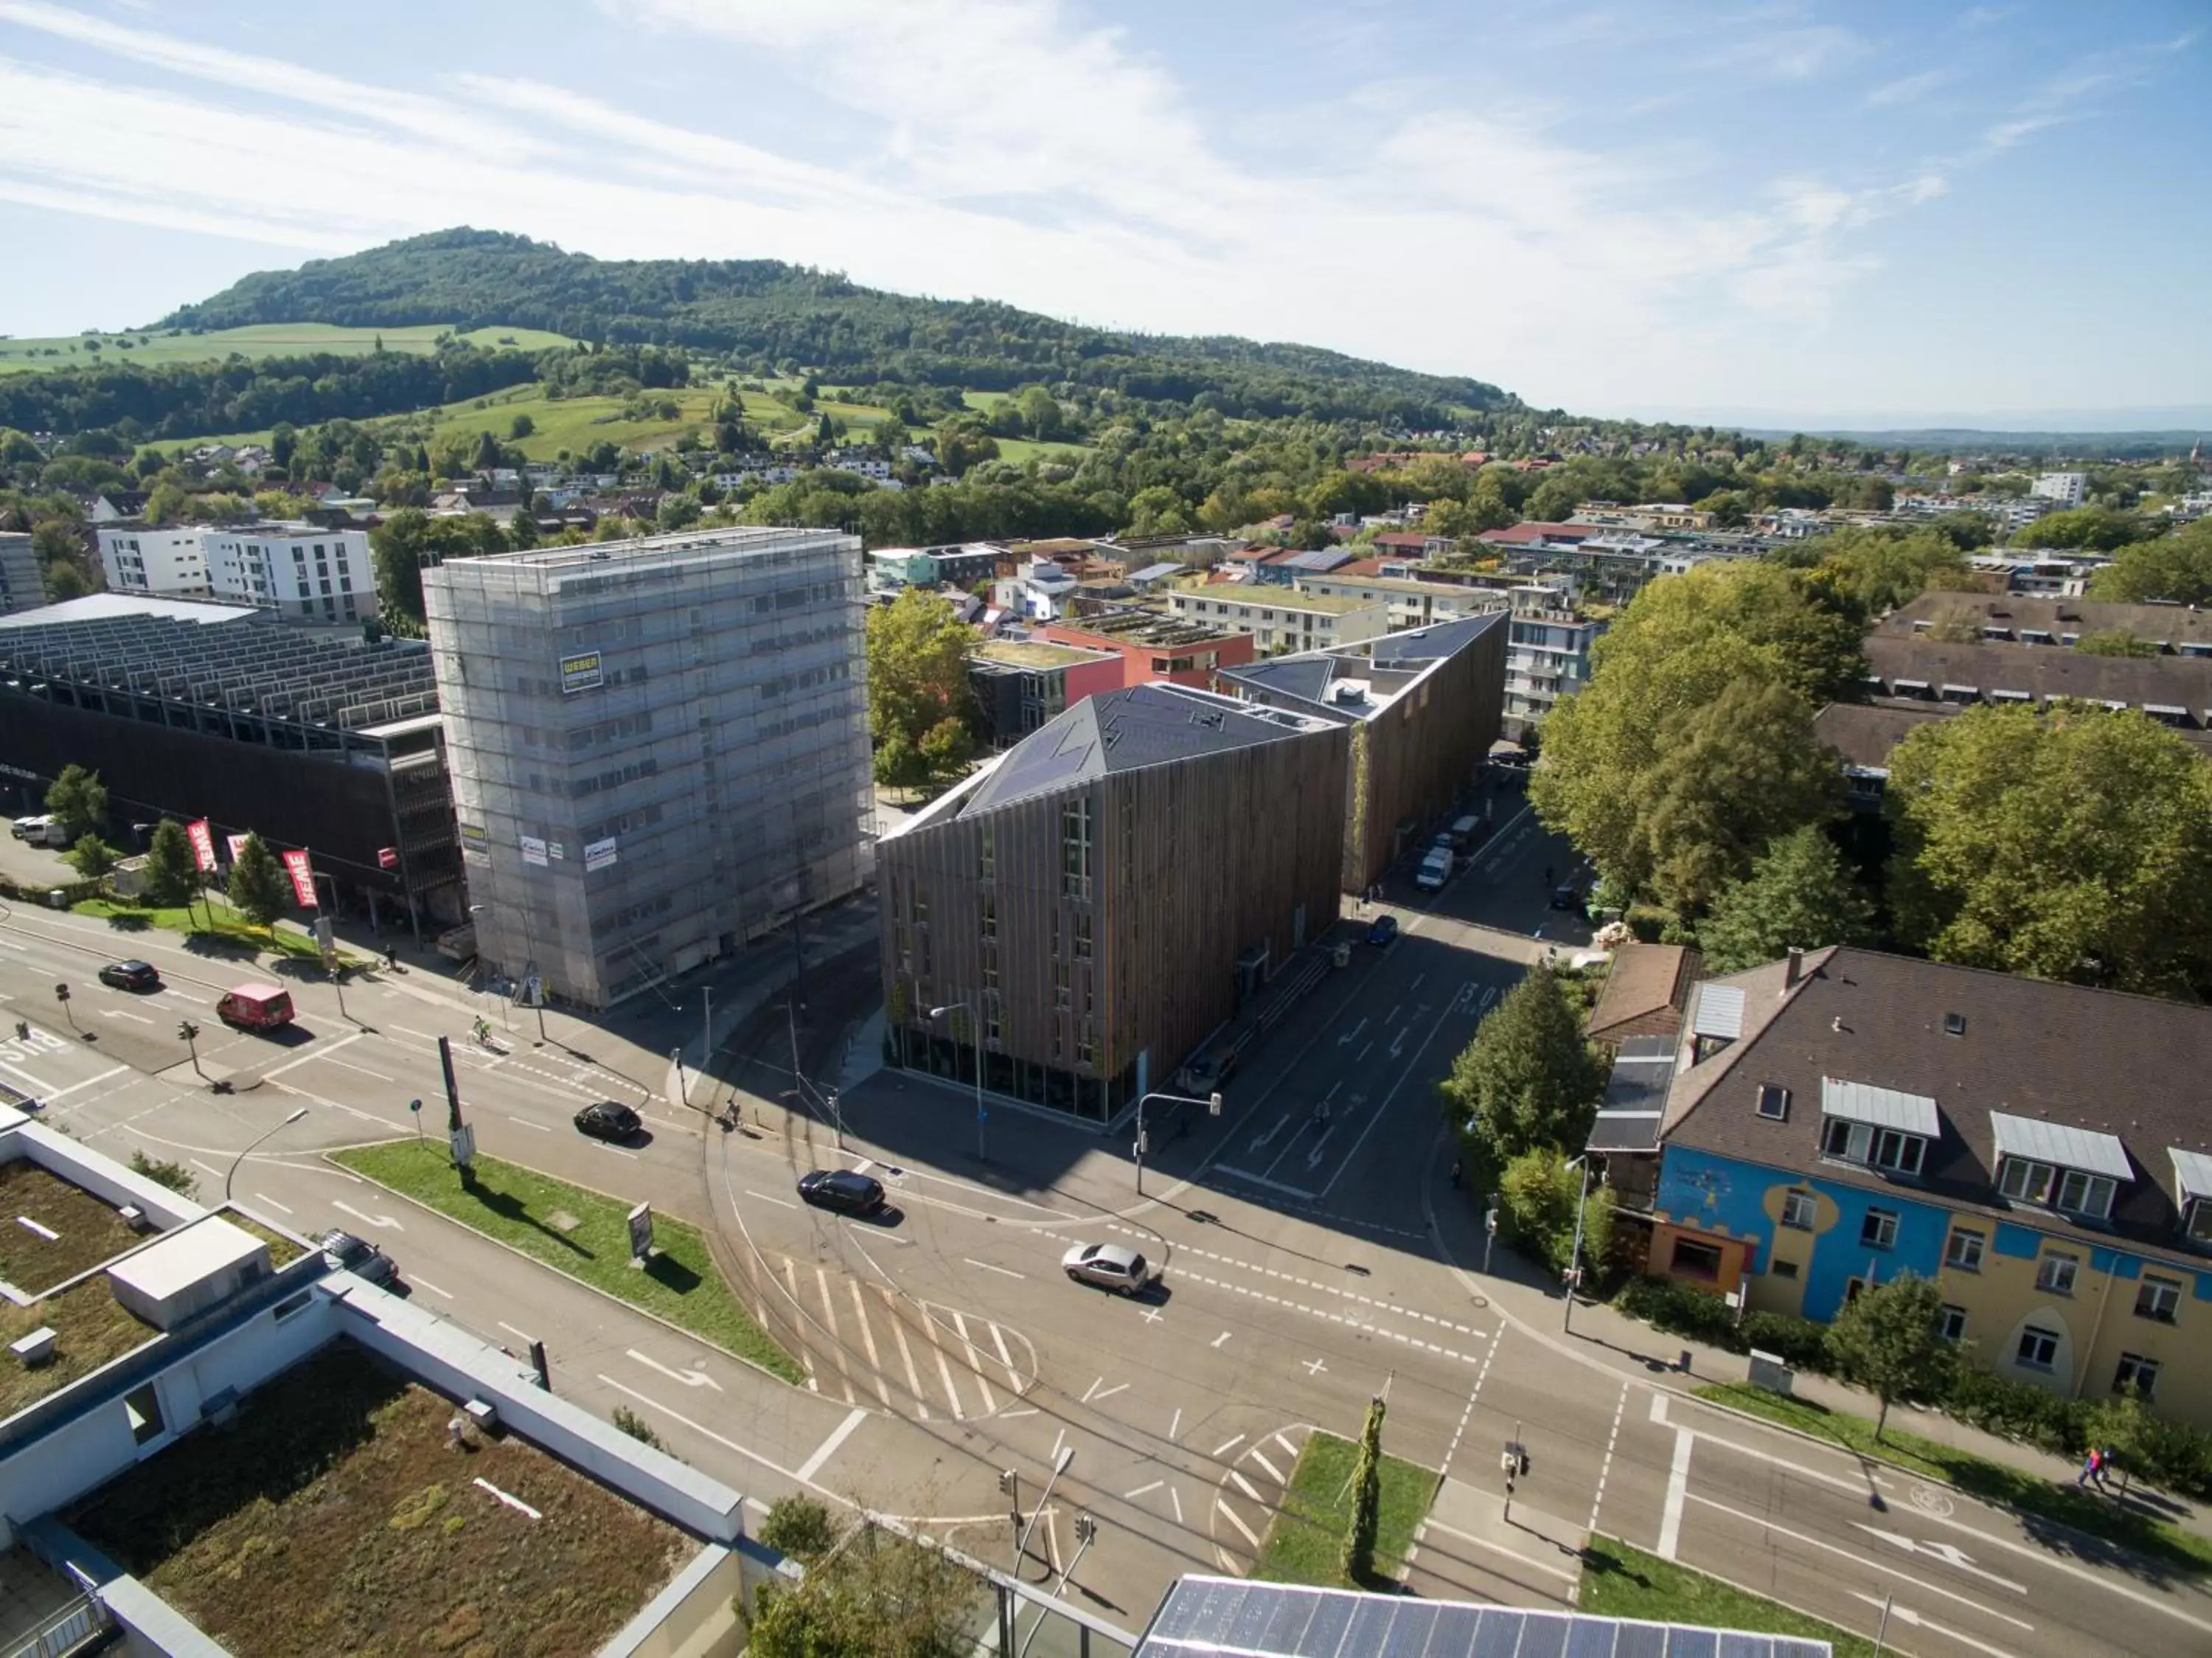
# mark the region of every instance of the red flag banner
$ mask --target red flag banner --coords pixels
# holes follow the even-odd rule
[[[285,850],[281,856],[283,864],[291,878],[297,903],[302,907],[318,907],[309,853],[304,850]]]
[[[377,856],[380,868],[387,870],[398,869],[399,863],[399,856],[397,847],[386,847],[379,849]]]
[[[227,843],[231,862],[234,865],[238,862],[243,848],[249,837],[246,834],[233,834],[227,837]]]
[[[186,832],[193,850],[198,868],[204,873],[214,873],[218,867],[211,826],[207,820],[194,820],[186,826]]]

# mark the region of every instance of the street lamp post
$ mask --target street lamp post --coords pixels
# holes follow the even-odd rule
[[[975,1056],[975,1106],[978,1161],[988,1162],[987,1112],[983,1098],[982,1080],[982,1050],[979,1033],[973,1045]],[[928,1016],[933,1023],[956,1011],[969,1011],[973,1018],[976,1013],[973,1005],[965,1001],[932,1008]]]
[[[295,1109],[278,1124],[273,1126],[251,1142],[234,1159],[226,1172],[224,1184],[224,1199],[230,1202],[235,1173],[246,1157],[262,1143],[285,1128],[298,1123],[308,1115],[309,1108],[304,1106]]]
[[[1580,1165],[1583,1175],[1566,1286],[1563,1319],[1563,1332],[1571,1332],[1571,1314],[1581,1272],[1580,1259],[1590,1173],[1588,1152],[1570,1161],[1569,1168]]]
[[[1203,1100],[1151,1090],[1138,1101],[1136,1135],[1133,1149],[1135,1167],[1135,1188],[1138,1195],[1143,1195],[1142,1181],[1146,1158],[1148,1149],[1148,1136],[1145,1113],[1146,1106],[1155,1099],[1177,1103],[1207,1106],[1210,1115],[1219,1116],[1222,1107],[1222,1094],[1217,1090]]]
[[[1042,1492],[1017,1539],[1014,1562],[1015,1575],[1020,1576],[1026,1559],[1026,1544],[1031,1532],[1048,1503],[1052,1490],[1072,1463],[1075,1452],[1074,1446],[1066,1445],[1061,1448]]]

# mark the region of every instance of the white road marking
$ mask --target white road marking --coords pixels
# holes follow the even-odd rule
[[[380,1228],[404,1231],[404,1226],[393,1216],[383,1214],[372,1215],[354,1208],[340,1200],[333,1200],[332,1206],[372,1226]]]
[[[660,1412],[664,1416],[787,1478],[795,1478],[792,1471],[785,1469],[754,1450],[668,1408],[665,1405],[600,1372],[598,1378],[604,1384]],[[816,1485],[811,1480],[803,1483],[842,1504],[848,1501]]]
[[[951,1368],[943,1348],[936,1340],[933,1323],[932,1328],[932,1350],[935,1356],[941,1380],[956,1420],[965,1420],[965,1414],[953,1381]]]
[[[434,1035],[407,1027],[394,1023],[389,1028],[434,1044],[438,1039]]]
[[[1152,1491],[1163,1488],[1165,1483],[1164,1479],[1158,1479],[1123,1494],[1123,1500],[1132,1500],[1146,1495]]]
[[[809,1481],[867,1417],[867,1411],[856,1407],[834,1429],[796,1472],[796,1478],[802,1482]]]
[[[1772,1520],[1727,1506],[1713,1499],[1693,1494],[1690,1500],[1781,1536],[1832,1553],[1971,1608],[2020,1629],[2033,1631],[2033,1625],[2002,1612],[1968,1596],[1913,1576],[1874,1557],[1862,1555],[1825,1540],[1777,1524]]]
[[[387,1075],[337,1058],[329,1058],[328,1063],[388,1083],[394,1082],[398,1080]]]
[[[428,1290],[447,1300],[453,1299],[452,1293],[416,1275],[410,1275],[410,1281],[416,1287]]]
[[[746,1189],[747,1195],[757,1199],[788,1209],[794,1209],[799,1206],[795,1202],[761,1192],[750,1188]]]
[[[1092,1402],[1103,1401],[1127,1388],[1129,1384],[1123,1382],[1104,1389],[1095,1395]]]
[[[1167,1435],[1170,1442],[1173,1442],[1176,1440],[1179,1431],[1182,1407],[1177,1407],[1174,1412]]]
[[[1926,1543],[1901,1533],[1888,1531],[1856,1521],[1853,1527],[1899,1548],[1907,1554],[1928,1554],[1958,1570],[2024,1596],[2028,1592],[2025,1585],[2001,1577],[1978,1566],[1961,1549],[1947,1543]]]
[[[956,1308],[951,1314],[966,1360],[975,1378],[983,1402],[985,1414],[988,1415],[997,1409],[996,1401],[981,1362],[980,1350],[970,1338],[964,1315]]]
[[[29,1084],[30,1091],[37,1097],[51,1097],[52,1088],[41,1078],[13,1064],[0,1061],[0,1070],[3,1070]]]
[[[692,1388],[707,1387],[718,1393],[722,1391],[719,1384],[702,1368],[678,1369],[666,1365],[635,1349],[628,1349],[627,1356]]]
[[[1256,1447],[1247,1454],[1260,1466],[1279,1484],[1285,1483],[1285,1478],[1280,1470]]]
[[[327,1058],[335,1051],[362,1039],[366,1033],[356,1031],[322,1048],[312,1050],[299,1058],[264,1072],[263,1080],[271,1080],[307,1064]]]
[[[854,1405],[856,1401],[844,1348],[844,1344],[825,1271],[818,1263],[815,1268],[818,1293],[833,1346],[833,1352],[848,1405]]]
[[[503,1320],[497,1320],[498,1326],[526,1343],[535,1339],[529,1332],[520,1329]]]
[[[1027,1275],[1018,1271],[968,1258],[963,1257],[967,1265],[1017,1279],[1025,1278]]]
[[[289,1216],[294,1212],[290,1208],[263,1193],[257,1192],[252,1194],[257,1200],[285,1215]]]
[[[888,1411],[891,1406],[889,1387],[882,1372],[871,1320],[868,1317],[860,1281],[856,1278],[848,1278],[848,1283],[866,1350],[869,1371],[884,1407]]]
[[[1087,1387],[1079,1402],[1085,1404],[1090,1403],[1105,1379],[1100,1375]]]
[[[896,1309],[891,1309],[892,1330],[906,1375],[909,1392],[915,1401],[920,1420],[930,1420],[930,1413],[913,1359],[902,1323],[896,1315]]]
[[[1853,1590],[1851,1595],[1870,1606],[1886,1609],[1887,1614],[1911,1627],[1925,1628],[1996,1658],[2014,1658],[2014,1655],[1926,1618],[1914,1609]]]
[[[100,1011],[106,1017],[125,1020],[150,1026],[155,1021],[142,1015],[120,1009],[104,1009]]]
[[[46,1104],[50,1106],[55,1101],[78,1091],[121,1074],[131,1069],[125,1065],[118,1065],[99,1073],[95,1076],[46,1094],[43,1096]]]
[[[1231,1338],[1233,1332],[1224,1330],[1210,1344],[1211,1348],[1218,1349]]]
[[[1180,1526],[1184,1522],[1178,1490],[1171,1484],[1169,1488],[1176,1524]]]
[[[1246,1437],[1245,1434],[1240,1433],[1217,1447],[1211,1454],[1215,1459],[1218,1459],[1243,1441]]]
[[[505,1119],[526,1128],[542,1132],[551,1132],[550,1128],[547,1125],[507,1113],[501,1113]]]
[[[1019,1374],[1012,1363],[1001,1327],[994,1320],[988,1326],[1002,1366],[1007,1373],[1009,1390],[1017,1395],[1021,1393],[1023,1385]]]
[[[224,1173],[197,1157],[192,1157],[188,1160],[205,1172],[213,1176],[221,1177]]]
[[[1661,1557],[1672,1561],[1678,1558],[1679,1544],[1692,1455],[1697,1437],[1688,1430],[1678,1427],[1666,1493],[1656,1551]]]
[[[1259,1545],[1259,1539],[1231,1508],[1220,1497],[1217,1496],[1216,1508],[1244,1538],[1249,1545],[1255,1550]]]
[[[637,1161],[637,1154],[609,1145],[603,1142],[595,1140],[591,1143],[601,1149],[632,1161]]]
[[[1425,1522],[1423,1529],[1441,1532],[1460,1541],[1493,1551],[1534,1570],[1570,1582],[1578,1582],[1578,1573],[1522,1553],[1498,1543],[1474,1535],[1431,1518]]]
[[[1238,1470],[1233,1468],[1230,1471],[1229,1477],[1248,1497],[1266,1506],[1258,1489]]]

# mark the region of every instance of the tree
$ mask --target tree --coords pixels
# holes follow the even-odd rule
[[[534,419],[528,413],[519,413],[514,416],[510,423],[510,438],[517,441],[531,437],[535,432]]]
[[[967,765],[974,748],[974,737],[967,726],[957,716],[947,716],[922,735],[918,751],[930,783],[941,784],[957,777]]]
[[[1882,1441],[1888,1410],[1895,1401],[1914,1402],[1940,1396],[1957,1368],[1957,1350],[1940,1334],[1942,1294],[1936,1282],[1907,1273],[1887,1283],[1868,1287],[1845,1306],[1829,1325],[1827,1344],[1844,1378],[1874,1393],[1880,1402],[1875,1439]]]
[[[130,1161],[131,1171],[190,1199],[197,1195],[198,1178],[191,1169],[179,1162],[152,1158],[142,1150],[133,1150]]]
[[[250,920],[267,930],[273,939],[275,922],[289,909],[292,897],[289,878],[279,862],[256,833],[249,833],[241,845],[231,871],[227,891],[230,902]]]
[[[1500,1169],[1525,1150],[1581,1147],[1587,1137],[1606,1082],[1606,1070],[1584,1039],[1577,1013],[1549,966],[1539,962],[1484,1018],[1471,1045],[1456,1058],[1450,1076],[1438,1085],[1455,1125],[1473,1119],[1472,1137],[1491,1167]]]
[[[1062,430],[1062,412],[1059,404],[1044,387],[1034,386],[1024,390],[1015,401],[1023,427],[1032,438],[1042,440],[1057,437]]]
[[[2075,649],[2087,655],[2112,657],[2147,659],[2157,657],[2161,653],[2155,642],[2139,638],[2124,626],[2095,631],[2081,635],[2074,646]]]
[[[2086,506],[2051,514],[2017,530],[2011,538],[2011,546],[2031,548],[2064,548],[2109,552],[2142,540],[2153,525],[2137,515],[2097,506]]]
[[[770,1506],[759,1530],[759,1541],[770,1549],[807,1563],[825,1557],[836,1546],[840,1531],[827,1505],[814,1496],[799,1494],[780,1497]]]
[[[923,787],[929,782],[929,763],[920,748],[900,730],[895,728],[887,733],[875,748],[872,759],[872,774],[877,783],[890,789],[909,790]]]
[[[66,764],[54,783],[49,787],[44,801],[48,813],[59,819],[72,842],[95,832],[105,825],[109,808],[109,792],[97,774],[76,763]]]
[[[1845,868],[1834,843],[1822,828],[1808,824],[1771,841],[1746,876],[1723,889],[1697,930],[1709,972],[1724,976],[1779,958],[1791,947],[1811,949],[1863,938],[1872,910]]]
[[[51,601],[58,603],[83,596],[95,590],[94,584],[76,562],[58,562],[47,567],[45,576],[46,597]]]
[[[2094,600],[2124,602],[2166,602],[2201,606],[2212,603],[2212,518],[2208,516],[2163,537],[2124,545],[2115,552],[2112,563],[2094,573],[2088,595]]]
[[[1908,602],[1930,587],[1963,587],[1970,574],[1964,551],[1951,537],[1930,531],[1900,532],[1887,529],[1844,529],[1818,539],[1810,547],[1820,556],[1817,570],[1826,588],[1847,600],[1857,620],[1876,618]]]
[[[902,1658],[966,1658],[973,1645],[968,1629],[982,1582],[941,1551],[868,1521],[836,1548],[803,1560],[806,1575],[795,1587],[773,1581],[757,1590],[745,1649],[756,1658],[875,1658],[895,1654]]]
[[[2212,990],[2212,767],[2185,739],[2137,712],[2061,705],[1972,708],[1912,733],[1893,752],[1884,805],[1894,839],[1887,885],[1896,937],[1941,960],[2062,980],[2181,997]]]
[[[1352,1513],[1340,1556],[1340,1576],[1351,1585],[1362,1588],[1374,1581],[1381,1488],[1381,1434],[1387,1407],[1380,1395],[1370,1398],[1363,1428],[1358,1457],[1352,1479]]]
[[[1506,1164],[1498,1180],[1502,1231],[1508,1243],[1562,1277],[1572,1267],[1577,1205],[1582,1204],[1583,1262],[1604,1263],[1610,1254],[1614,1214],[1613,1193],[1604,1185],[1591,1186],[1584,1203],[1582,1172],[1569,1167],[1570,1158],[1563,1148],[1540,1148],[1524,1152]]]
[[[2092,1445],[2103,1449],[2122,1468],[2122,1497],[2133,1472],[2148,1473],[2162,1466],[2168,1427],[2151,1413],[2137,1384],[2132,1382],[2112,1398],[2099,1401],[2088,1412],[2087,1437]]]
[[[95,833],[87,832],[79,838],[65,855],[66,860],[82,880],[96,882],[105,878],[114,868],[118,860],[116,851]]]
[[[940,597],[917,588],[907,588],[891,605],[872,609],[866,618],[866,649],[871,731],[879,746],[890,741],[894,733],[918,753],[927,736],[947,717],[964,719],[973,699],[966,659],[976,639],[975,631],[959,620]]]
[[[144,869],[148,899],[157,907],[170,908],[188,905],[199,884],[199,872],[196,856],[185,827],[175,820],[164,818],[155,827],[149,844]]]

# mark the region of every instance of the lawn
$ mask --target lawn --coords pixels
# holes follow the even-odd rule
[[[1077,464],[1090,452],[1085,445],[1073,442],[1000,437],[995,439],[1000,459],[1018,465],[1034,460]]]
[[[373,351],[380,336],[386,350],[418,355],[431,353],[445,324],[379,329],[314,323],[292,323],[256,326],[198,333],[152,331],[43,338],[0,338],[0,373],[94,366],[96,363],[148,366],[221,360],[236,352],[251,359],[317,353],[362,357]],[[490,350],[506,346],[532,351],[569,344],[568,337],[544,331],[515,327],[488,327],[460,335],[465,342]],[[85,349],[90,338],[98,338],[103,349],[96,352]]]
[[[232,1427],[194,1432],[69,1509],[64,1522],[136,1575],[224,1648],[246,1658],[283,1658],[336,1653],[567,1654],[596,1652],[664,1586],[697,1545],[681,1530],[515,1436],[490,1437],[459,1454],[447,1446],[453,1403],[383,1366],[351,1341],[339,1341],[248,1397]],[[499,1500],[500,1492],[538,1512],[533,1515]]]
[[[542,387],[532,383],[410,415],[391,417],[375,424],[386,437],[400,431],[433,448],[446,437],[489,431],[502,443],[513,442],[532,461],[553,461],[562,448],[579,457],[603,441],[633,449],[669,446],[686,430],[697,428],[711,443],[711,432],[705,430],[722,394],[719,388],[696,387],[652,391],[637,395],[654,402],[672,402],[678,411],[675,418],[623,418],[623,410],[634,400],[629,395],[595,395],[550,399]],[[514,419],[526,414],[535,430],[526,438],[510,439]]]
[[[26,1158],[0,1164],[0,1279],[33,1296],[103,1263],[142,1241],[111,1205]]]
[[[463,1223],[691,1332],[795,1384],[804,1380],[801,1368],[750,1316],[722,1277],[698,1228],[656,1214],[653,1232],[659,1253],[643,1271],[630,1267],[626,1216],[631,1204],[492,1158],[478,1155],[473,1191],[462,1188],[443,1142],[405,1139],[331,1153],[332,1160]]]
[[[54,1357],[37,1369],[27,1367],[11,1358],[0,1367],[0,1418],[7,1417],[157,1338],[160,1332],[143,1324],[116,1301],[105,1275],[90,1277],[26,1308],[0,1302],[0,1344],[10,1344],[44,1326],[53,1329],[58,1340]]]
[[[1340,1568],[1340,1551],[1352,1519],[1351,1482],[1359,1454],[1357,1442],[1316,1430],[1309,1436],[1294,1467],[1282,1508],[1270,1527],[1250,1576],[1261,1580],[1345,1588]],[[1385,1454],[1382,1459],[1376,1559],[1379,1588],[1396,1576],[1435,1495],[1437,1477],[1431,1471]]]
[[[1874,1658],[1873,1643],[1699,1572],[1664,1560],[1608,1537],[1593,1536],[1589,1542],[1576,1610],[1584,1614],[1784,1635],[1830,1643],[1838,1658]]]
[[[1892,1424],[1877,1443],[1872,1422],[1856,1415],[1835,1411],[1809,1400],[1778,1395],[1743,1383],[1703,1386],[1698,1395],[1822,1438],[1860,1454],[1887,1460],[1984,1499],[2103,1538],[2191,1574],[2212,1573],[2212,1540],[2168,1523],[2118,1509],[2110,1499],[1928,1439]]]
[[[181,907],[161,907],[102,899],[82,900],[71,906],[76,913],[106,918],[120,935],[155,927],[191,936],[212,937],[250,951],[266,950],[302,960],[320,961],[320,953],[312,936],[279,928],[272,939],[269,930],[253,924],[212,893],[204,902]],[[368,958],[340,950],[340,960],[357,966],[369,965]]]

